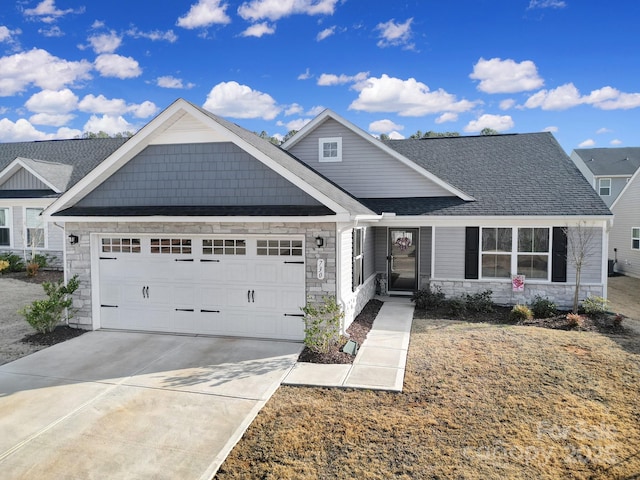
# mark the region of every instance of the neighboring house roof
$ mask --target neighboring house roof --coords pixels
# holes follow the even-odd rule
[[[626,175],[631,176],[640,166],[640,147],[625,147],[621,148],[605,148],[575,149],[574,151],[580,158],[588,169],[596,176],[619,175]]]
[[[95,139],[82,139],[0,143],[0,173],[4,172],[9,173],[19,168],[25,168],[40,179],[56,193],[64,192],[80,180],[114,151],[128,140],[124,138],[97,138]],[[11,190],[15,195],[24,195],[23,191]],[[42,192],[38,195],[35,191],[35,196],[42,197]]]
[[[504,215],[527,216],[555,215],[608,216],[612,214],[549,132],[528,134],[473,136],[396,140],[386,141],[388,146],[448,183],[472,196],[477,201],[465,202],[452,197],[383,199],[373,198],[360,200],[376,212],[394,212],[399,215],[445,215],[500,216]]]

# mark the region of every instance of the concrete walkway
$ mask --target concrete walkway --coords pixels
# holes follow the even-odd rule
[[[397,391],[402,391],[414,306],[407,297],[386,297],[376,297],[384,302],[365,341],[359,350],[353,364],[341,365],[329,365],[298,362],[281,383],[288,385],[334,387]]]

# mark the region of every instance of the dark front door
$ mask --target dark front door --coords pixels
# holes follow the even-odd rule
[[[404,229],[389,229],[389,249],[388,266],[389,291],[404,291],[411,292],[417,290],[418,270],[418,229],[410,228]]]

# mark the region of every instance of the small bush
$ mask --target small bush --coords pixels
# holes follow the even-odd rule
[[[46,268],[49,264],[49,255],[35,254],[34,254],[30,262],[31,263],[33,264],[37,264],[39,268]]]
[[[585,313],[590,316],[595,317],[599,316],[605,313],[608,309],[609,301],[602,297],[596,296],[590,296],[583,301],[582,307]]]
[[[39,268],[40,268],[38,263],[28,263],[26,267],[27,275],[29,277],[34,277],[37,275]]]
[[[489,289],[482,292],[477,293],[473,294],[465,294],[464,299],[466,305],[466,309],[472,312],[477,313],[490,313],[494,311],[494,304],[492,300],[492,290]]]
[[[546,297],[544,298],[538,295],[536,295],[530,305],[531,310],[535,318],[549,318],[555,316],[557,313],[557,305]]]
[[[0,272],[1,272],[9,268],[9,262],[5,260],[0,260]]]
[[[334,345],[338,343],[341,337],[340,332],[341,322],[344,317],[344,313],[341,308],[337,303],[335,297],[325,296],[320,304],[313,304],[309,303],[300,309],[304,312],[305,333],[304,344],[312,351],[318,353],[328,353]]]
[[[0,255],[0,259],[9,263],[9,268],[3,271],[14,272],[19,272],[25,270],[25,266],[21,257],[15,254],[7,253]]]
[[[461,297],[451,297],[444,302],[448,313],[453,316],[461,316],[465,314],[467,310],[467,304],[465,298]]]
[[[442,305],[445,299],[445,295],[439,286],[427,286],[427,287],[419,290],[413,294],[411,299],[415,304],[416,308],[424,310],[436,308]]]
[[[613,325],[616,327],[618,327],[622,326],[623,321],[624,317],[622,314],[617,313],[614,317],[613,321]]]
[[[516,304],[512,309],[509,315],[509,319],[514,322],[525,320],[529,320],[533,319],[534,315],[532,311],[528,306],[520,304]]]
[[[569,313],[566,318],[567,318],[569,326],[572,328],[579,327],[583,325],[583,323],[584,319],[579,314],[573,313]]]
[[[71,296],[76,291],[79,286],[79,282],[76,275],[70,279],[66,285],[63,285],[62,281],[53,283],[45,282],[42,285],[49,298],[42,300],[37,300],[26,306],[22,309],[18,311],[34,329],[40,333],[51,333],[61,321],[63,317],[65,310],[70,308],[73,302]]]

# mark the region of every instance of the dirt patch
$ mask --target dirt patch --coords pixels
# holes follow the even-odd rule
[[[36,333],[28,335],[22,338],[20,342],[27,344],[37,346],[51,346],[79,336],[87,331],[85,330],[74,328],[64,325],[60,325],[55,328],[53,332],[47,333]]]

